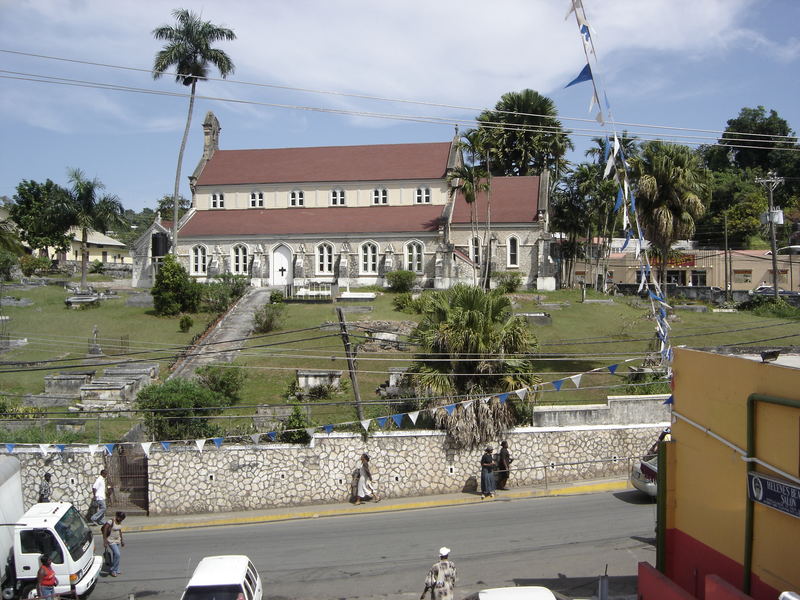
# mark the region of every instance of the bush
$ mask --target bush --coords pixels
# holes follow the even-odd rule
[[[238,403],[241,399],[240,393],[246,379],[246,375],[242,368],[233,365],[229,366],[211,365],[200,368],[196,372],[199,381],[204,386],[216,394],[223,396],[226,400],[226,404],[230,405]]]
[[[273,290],[270,294],[270,304],[280,304],[284,302],[285,298],[284,293],[278,290]]]
[[[191,329],[194,324],[193,318],[188,315],[183,315],[179,322],[179,328],[181,332],[186,333]]]
[[[167,255],[163,259],[155,279],[154,285],[151,291],[154,301],[154,307],[157,315],[176,315],[182,312],[193,313],[198,311],[202,295],[202,286],[190,278],[186,270],[176,260],[172,255]]]
[[[748,310],[761,317],[768,317],[786,319],[800,319],[800,309],[789,304],[785,299],[779,296],[776,300],[774,296],[759,294],[754,294],[750,299],[740,304],[738,308],[741,310]]]
[[[276,304],[266,304],[256,311],[254,315],[254,331],[257,333],[268,333],[280,329],[285,315],[286,305],[281,303]]]
[[[310,437],[305,429],[313,425],[307,416],[305,411],[299,404],[295,403],[291,414],[283,424],[283,431],[280,436],[280,441],[287,443],[298,443],[305,444],[310,441]],[[296,430],[294,431],[285,431],[287,430]]]
[[[416,276],[413,272],[406,270],[395,270],[387,273],[386,277],[390,290],[396,292],[409,292],[412,288],[415,282]]]
[[[49,271],[52,263],[51,259],[44,257],[35,257],[31,255],[25,255],[19,258],[19,266],[24,276],[29,277],[35,274]]]
[[[226,404],[227,400],[224,396],[219,396],[197,381],[178,378],[173,378],[162,384],[149,385],[140,391],[137,398],[137,404],[139,408],[149,412],[144,413],[145,426],[153,439],[170,440],[191,439],[215,437],[221,433],[221,428],[206,417],[221,414],[220,407]]]
[[[248,280],[246,276],[226,273],[203,286],[203,300],[209,312],[216,313],[221,313],[225,311],[237,300],[244,295],[248,286]]]
[[[492,277],[497,281],[497,289],[506,294],[513,293],[519,289],[522,283],[522,277],[520,273],[515,271],[508,271],[506,272],[497,272],[492,274]]]
[[[392,299],[392,304],[395,310],[402,312],[411,312],[410,307],[412,306],[413,302],[412,296],[410,292],[404,292],[399,294]]]
[[[96,274],[101,274],[105,272],[105,266],[103,262],[96,258],[89,267],[89,272]]]
[[[333,387],[325,384],[313,386],[307,391],[307,397],[312,400],[324,400],[331,399],[333,392]]]
[[[17,256],[10,252],[6,251],[0,251],[0,280],[9,281],[12,279],[12,271],[19,263]]]

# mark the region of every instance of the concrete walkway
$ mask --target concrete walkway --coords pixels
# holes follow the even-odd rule
[[[210,364],[231,362],[237,353],[244,345],[245,338],[249,336],[253,328],[253,319],[255,311],[269,301],[270,290],[266,288],[250,288],[222,318],[208,335],[192,349],[192,355],[181,361],[169,376],[168,380],[175,377],[192,377],[197,368]]]
[[[627,490],[631,488],[627,480],[612,479],[587,481],[548,487],[529,487],[498,491],[494,499],[489,498],[482,500],[478,493],[458,493],[389,499],[357,505],[346,503],[294,506],[239,512],[228,512],[180,515],[152,516],[130,516],[125,520],[124,533],[261,523],[368,513],[387,512],[483,503],[506,499],[517,499]]]

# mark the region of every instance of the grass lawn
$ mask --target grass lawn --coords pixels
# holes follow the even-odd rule
[[[52,372],[10,368],[7,362],[67,359],[64,365],[79,367],[86,364],[86,353],[94,324],[99,328],[99,343],[106,354],[141,351],[145,352],[132,358],[160,359],[163,374],[171,358],[168,349],[187,344],[206,324],[210,315],[194,315],[194,327],[186,334],[178,330],[178,318],[155,317],[148,309],[125,306],[125,292],[117,299],[103,301],[98,309],[70,310],[62,304],[67,292],[51,286],[26,290],[6,289],[3,295],[32,298],[33,307],[3,307],[3,312],[11,318],[6,329],[12,338],[27,337],[29,345],[4,353],[2,371],[18,371],[0,374],[0,392],[13,401],[20,394],[43,392],[43,376]],[[542,403],[582,403],[603,402],[606,396],[627,393],[620,375],[628,370],[623,364],[614,376],[605,367],[644,355],[653,341],[654,323],[648,316],[650,303],[633,297],[616,297],[611,304],[581,303],[579,291],[566,290],[554,292],[516,294],[513,298],[516,312],[550,312],[553,325],[533,327],[540,346],[535,365],[545,383],[597,368],[601,371],[583,375],[579,389],[566,380],[560,392],[548,391],[541,394]],[[287,304],[285,321],[280,331],[252,337],[234,362],[248,373],[240,406],[229,412],[231,431],[247,431],[256,404],[287,404],[287,392],[297,369],[342,370],[343,390],[328,400],[315,401],[310,415],[317,425],[356,420],[352,391],[334,304]],[[757,317],[750,313],[698,313],[679,310],[671,324],[672,346],[705,347],[729,344],[759,346],[800,345],[800,321]],[[388,368],[408,366],[411,353],[391,351],[369,352],[361,348],[357,355],[358,382],[366,418],[413,410],[383,402],[374,390],[388,379]],[[418,315],[395,312],[392,305],[393,293],[382,293],[372,302],[360,304],[372,307],[370,313],[346,313],[352,345],[363,342],[364,331],[357,326],[357,321],[419,321]],[[99,430],[91,423],[80,437],[81,441],[114,441],[132,425],[129,419],[104,419]],[[558,303],[560,308],[542,307],[540,302]],[[589,291],[586,298],[609,299]],[[127,349],[119,340],[128,335]],[[332,327],[319,328],[326,322]]]

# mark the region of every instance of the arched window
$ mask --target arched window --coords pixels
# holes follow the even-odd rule
[[[328,243],[322,243],[317,248],[317,274],[333,274],[333,246]]]
[[[259,191],[257,192],[251,192],[250,197],[250,208],[264,208],[264,201],[263,192]]]
[[[419,204],[427,203],[431,203],[431,192],[430,188],[417,188],[415,196],[415,202]]]
[[[345,190],[336,188],[338,189],[331,190],[330,196],[330,202],[331,206],[345,206]]]
[[[198,245],[192,248],[191,270],[193,275],[205,275],[207,272],[207,251],[205,246]]]
[[[224,208],[224,193],[220,192],[211,194],[211,208]]]
[[[368,242],[361,245],[361,273],[366,274],[376,274],[378,270],[378,247],[376,243]]]
[[[231,253],[232,262],[231,262],[233,274],[242,274],[244,275],[248,273],[248,251],[245,245],[240,244],[233,247]]]
[[[409,242],[405,248],[405,261],[407,270],[417,273],[421,273],[423,270],[423,245],[419,242]]]
[[[304,206],[304,192],[300,190],[293,190],[290,194],[290,206],[294,207],[297,206]]]
[[[480,239],[477,237],[473,237],[470,242],[470,259],[477,264],[480,264],[481,260],[481,250]]]
[[[507,246],[507,267],[519,267],[519,240],[514,236],[508,237]]]
[[[388,204],[388,190],[385,188],[377,188],[373,190],[373,205],[384,205]]]

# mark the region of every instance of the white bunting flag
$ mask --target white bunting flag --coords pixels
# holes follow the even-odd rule
[[[486,404],[490,401],[491,397],[488,396],[481,399],[482,404],[483,403]]]
[[[515,391],[515,392],[517,396],[518,396],[520,400],[525,400],[525,399],[527,395],[527,388],[524,388],[520,389]]]
[[[577,374],[569,377],[572,381],[576,388],[579,388],[582,376],[582,374]]]
[[[469,409],[472,405],[474,401],[472,400],[467,401],[463,402],[463,409],[465,410]]]
[[[88,447],[90,455],[94,454],[97,450],[99,446],[100,445],[94,444],[89,444]]]
[[[367,430],[368,432],[371,420],[372,419],[366,419],[360,421],[362,427],[363,427],[366,432]]]
[[[250,437],[253,442],[253,444],[259,444],[261,436],[260,432],[255,434],[251,434]]]
[[[416,424],[419,415],[419,411],[412,411],[414,412],[409,412],[408,415],[413,424]]]
[[[313,437],[316,431],[316,428],[312,427],[304,429],[310,438],[314,438]]]
[[[146,457],[149,458],[150,454],[150,449],[152,445],[152,442],[142,442],[141,445],[143,451]]]
[[[38,444],[39,448],[43,455],[45,455],[49,452],[48,451],[50,445],[41,443],[42,444]]]
[[[206,439],[196,439],[195,442],[196,448],[197,446],[198,451],[202,453],[204,445],[205,445]]]

